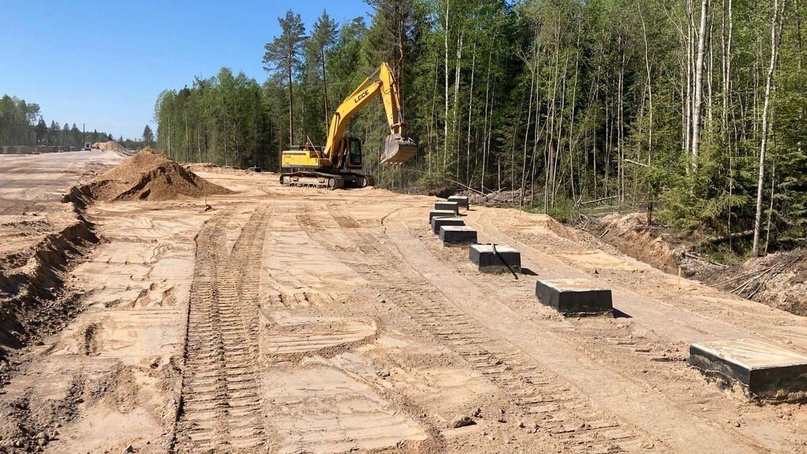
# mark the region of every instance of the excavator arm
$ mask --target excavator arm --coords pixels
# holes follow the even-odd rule
[[[335,167],[340,168],[345,155],[339,151],[344,149],[342,142],[344,133],[351,117],[367,104],[371,100],[381,93],[390,131],[390,135],[385,139],[385,151],[381,163],[405,163],[416,155],[417,146],[414,141],[405,137],[406,124],[403,120],[402,110],[397,85],[392,73],[391,69],[387,63],[382,63],[380,67],[372,74],[352,93],[347,97],[337,109],[331,120],[324,153]]]

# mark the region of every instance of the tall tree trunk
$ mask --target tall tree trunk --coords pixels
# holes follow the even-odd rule
[[[490,95],[490,72],[492,58],[493,44],[489,48],[489,54],[486,79],[484,118],[483,131],[485,131],[485,135],[483,137],[483,157],[481,178],[480,187],[482,187],[481,191],[484,191],[483,187],[486,173],[487,156],[489,152],[489,142],[487,139],[489,109]],[[514,186],[514,182],[512,178],[512,172],[511,174],[511,186]],[[515,134],[514,132],[513,142],[513,146],[515,146]],[[519,107],[519,113],[521,110],[521,104]],[[495,43],[495,35],[494,37],[493,43]]]
[[[650,164],[653,147],[653,97],[652,84],[651,67],[649,57],[649,47],[645,22],[641,13],[641,7],[640,10],[640,17],[642,26],[644,47],[644,56],[647,81],[648,99],[649,122],[648,139],[648,150],[647,163]]]
[[[574,165],[575,157],[575,140],[574,135],[575,117],[577,102],[576,98],[577,94],[579,74],[579,67],[581,40],[581,27],[578,23],[575,57],[574,80],[572,92],[570,113],[569,120],[569,132],[568,136],[569,144],[570,185],[572,196],[572,200],[575,201],[577,192],[575,189],[575,169]],[[582,187],[580,192],[582,195]]]
[[[471,141],[471,127],[473,107],[473,96],[475,69],[476,46],[476,42],[474,42],[472,53],[472,59],[471,76],[469,94],[468,119],[466,143],[466,173],[467,185],[471,187],[470,157]],[[484,154],[484,147],[483,152]]]
[[[456,54],[455,76],[454,89],[452,123],[452,137],[454,141],[453,145],[456,150],[456,159],[457,163],[456,168],[456,179],[460,181],[460,164],[459,131],[457,114],[459,109],[459,92],[461,77],[461,63],[462,57],[464,32],[460,32]]]
[[[442,172],[445,176],[447,169],[447,162],[449,141],[448,140],[449,114],[449,50],[448,46],[449,38],[449,24],[450,0],[446,0],[445,20],[444,29],[445,33],[444,40],[444,68],[445,90],[444,133],[444,143],[443,166]]]
[[[431,120],[429,126],[430,131],[428,135],[428,141],[434,140],[434,144],[431,144],[429,148],[428,163],[428,175],[431,176],[433,171],[433,162],[434,154],[439,153],[439,136],[436,130],[438,123],[438,115],[436,112],[437,90],[439,83],[439,69],[440,63],[439,54],[435,51],[434,81],[433,86]]]
[[[774,0],[771,24],[771,52],[770,63],[767,73],[762,118],[761,141],[759,157],[759,167],[755,222],[754,226],[753,253],[755,256],[759,256],[759,245],[762,217],[762,207],[764,176],[764,167],[767,148],[767,142],[769,126],[768,118],[768,114],[770,106],[771,89],[778,51],[779,35],[778,31],[781,12],[780,9],[780,0]],[[782,10],[786,0],[781,0]]]
[[[397,39],[398,55],[398,59],[396,79],[399,96],[401,100],[399,107],[402,113],[406,104],[404,94],[404,85],[403,76],[405,73],[404,69],[405,55],[405,43],[406,39],[405,34],[405,18],[406,14],[401,3],[396,1],[395,3],[396,13]]]
[[[545,144],[544,159],[545,172],[544,191],[544,213],[547,214],[550,203],[550,199],[551,187],[553,183],[552,177],[553,173],[554,155],[553,140],[555,140],[556,110],[560,62],[560,41],[557,35],[555,39],[554,60],[554,66],[551,76],[551,85],[552,93],[547,105],[547,118],[544,124],[547,132]],[[533,192],[535,184],[536,158],[537,153],[533,152],[532,169],[533,178],[532,182]],[[538,130],[536,124],[536,133],[534,142],[536,148],[538,141]],[[539,104],[536,108],[536,123],[538,120],[539,116]]]
[[[772,167],[771,178],[770,201],[768,214],[767,218],[766,237],[765,249],[764,254],[767,255],[770,242],[770,238],[772,219],[772,214],[774,206],[775,193],[776,167],[776,162],[775,159]]]
[[[702,100],[703,82],[703,72],[707,22],[708,12],[708,0],[702,0],[697,56],[696,58],[695,77],[694,100],[692,114],[692,133],[691,150],[692,167],[695,171],[698,166],[700,134],[700,117]]]
[[[617,135],[618,157],[618,173],[619,195],[620,203],[624,203],[626,191],[624,165],[625,161],[624,142],[624,96],[625,62],[625,50],[622,48],[622,55],[619,73],[618,84],[617,119]]]
[[[538,34],[536,29],[534,48],[535,49],[532,62],[528,62],[531,71],[530,76],[531,82],[530,87],[528,107],[527,111],[528,115],[524,136],[523,155],[520,194],[519,208],[523,208],[524,199],[526,195],[526,178],[527,154],[533,102],[533,97],[535,90],[535,84],[537,76],[537,44]]]
[[[289,89],[289,141],[290,147],[294,142],[293,119],[293,92],[292,69],[290,64],[287,69]]]
[[[328,122],[329,118],[328,98],[327,79],[326,71],[325,52],[323,48],[321,51],[321,65],[323,81],[324,101],[324,122],[325,128],[326,134],[329,126]]]
[[[723,54],[723,109],[721,117],[722,127],[722,131],[728,156],[729,172],[728,170],[729,183],[728,202],[727,225],[727,232],[730,236],[732,232],[732,214],[733,192],[734,181],[733,174],[733,136],[729,127],[729,111],[731,103],[731,69],[733,22],[732,0],[728,0],[727,5],[725,0],[723,0],[722,42]],[[729,247],[731,247],[731,239],[729,236]],[[728,22],[726,25],[726,15],[728,15]]]
[[[490,144],[492,133],[492,129],[493,125],[492,118],[493,113],[495,104],[495,99],[491,99],[490,111],[491,119],[488,124],[489,124],[486,135],[486,139],[484,134],[482,139],[487,141],[482,145],[484,149],[490,150]],[[484,186],[486,171],[487,161],[489,158],[483,163],[482,170],[481,183],[480,185],[484,191]],[[501,190],[501,163],[498,156],[497,158],[498,172],[498,189]],[[495,87],[492,94],[495,96]]]
[[[686,51],[686,83],[685,116],[684,128],[685,132],[685,137],[684,144],[686,153],[691,153],[692,125],[693,89],[693,83],[694,77],[693,73],[694,65],[693,61],[694,23],[694,11],[693,0],[687,0],[687,20]],[[691,171],[691,166],[687,166],[687,173]]]
[[[708,32],[708,45],[709,61],[705,66],[707,74],[706,77],[706,118],[706,129],[709,133],[713,131],[713,78],[714,60],[713,31],[713,21],[709,21]]]

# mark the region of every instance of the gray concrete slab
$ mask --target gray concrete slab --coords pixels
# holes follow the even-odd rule
[[[457,203],[459,207],[467,209],[470,207],[469,202],[469,198],[466,196],[449,196],[447,200],[449,202],[453,202]]]
[[[476,265],[480,272],[491,273],[521,272],[521,255],[519,251],[507,245],[479,244],[474,244],[469,247],[469,260]]]
[[[434,206],[434,210],[448,210],[453,211],[455,216],[459,214],[459,207],[458,203],[454,202],[450,202],[446,201],[447,202],[436,202]]]
[[[444,226],[464,226],[465,224],[464,220],[459,217],[436,217],[431,219],[431,224],[432,230],[435,234],[439,234],[440,227]]]
[[[564,314],[597,314],[611,312],[613,308],[611,290],[602,288],[595,283],[584,279],[558,279],[554,280],[539,280],[536,284],[536,295],[541,303],[551,307]]]
[[[807,391],[807,356],[764,341],[753,339],[740,339],[728,341],[717,341],[691,344],[688,364],[708,374],[716,374],[729,382],[740,383],[750,394],[761,397],[777,398],[789,393]]]
[[[472,244],[477,242],[477,231],[471,227],[467,226],[442,226],[440,229],[440,240],[447,246]]]
[[[429,224],[436,217],[456,217],[457,213],[453,211],[447,210],[431,210],[429,214]]]

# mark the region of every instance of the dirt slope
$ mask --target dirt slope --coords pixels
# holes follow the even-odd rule
[[[76,315],[78,295],[64,285],[71,271],[89,250],[99,242],[92,223],[79,213],[73,203],[63,203],[60,195],[79,180],[104,170],[121,161],[116,154],[105,152],[72,152],[68,153],[5,157],[0,162],[0,380],[7,371],[9,355],[27,344],[63,328],[65,323]]]
[[[691,252],[692,246],[678,241],[672,241],[664,235],[660,226],[647,226],[646,213],[614,213],[598,219],[590,219],[583,227],[594,236],[599,247],[606,249],[611,246],[620,252],[671,274],[677,274],[680,267],[683,276],[694,279],[716,288],[802,316],[807,316],[807,251],[800,249],[787,252],[774,253],[764,257],[750,259],[738,265],[722,265],[707,260]]]

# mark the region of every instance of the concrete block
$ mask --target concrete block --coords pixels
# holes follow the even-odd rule
[[[449,202],[453,202],[457,203],[459,207],[467,209],[469,208],[469,200],[467,196],[449,196],[447,200]]]
[[[688,364],[706,373],[717,374],[729,382],[739,383],[752,395],[763,397],[781,397],[783,393],[807,391],[807,356],[763,341],[751,339],[730,340],[691,344]]]
[[[429,222],[431,223],[432,219],[436,218],[437,217],[454,217],[457,215],[456,212],[448,210],[431,210],[429,214]]]
[[[446,246],[457,245],[472,244],[477,242],[477,234],[476,230],[468,226],[442,226],[440,229],[440,239]]]
[[[519,251],[507,245],[476,244],[469,246],[469,258],[471,262],[477,266],[480,272],[493,273],[506,273],[511,271],[516,272],[520,272],[521,266],[521,259]]]
[[[559,279],[555,280],[539,280],[536,284],[536,295],[541,303],[551,307],[564,314],[594,314],[611,312],[613,308],[611,290],[598,287],[595,283],[584,279]]]
[[[465,224],[463,219],[459,217],[436,217],[431,219],[431,224],[432,230],[435,234],[439,234],[440,227],[445,226],[464,226]]]
[[[434,206],[434,210],[446,210],[453,211],[455,216],[459,214],[459,205],[455,202],[436,202]]]

